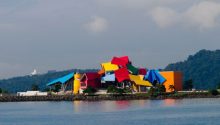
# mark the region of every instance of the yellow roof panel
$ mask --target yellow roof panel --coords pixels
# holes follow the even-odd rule
[[[150,82],[142,80],[135,80],[134,83],[135,81],[136,85],[148,86],[149,87],[153,85],[150,83]]]
[[[130,80],[133,81],[137,80],[141,80],[141,77],[138,75],[133,75],[129,74]]]
[[[144,80],[144,75],[139,75],[140,79],[143,80]]]
[[[119,69],[119,67],[117,65],[113,64],[110,63],[112,62],[106,62],[108,63],[103,63],[101,64],[102,68],[106,71],[114,71]]]
[[[150,82],[146,81],[143,80],[144,76],[145,75],[133,75],[129,74],[130,80],[135,82],[137,86],[138,85],[147,86],[152,86],[152,84]]]

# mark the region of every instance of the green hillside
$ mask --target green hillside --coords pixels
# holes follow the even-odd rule
[[[11,93],[15,93],[19,91],[24,91],[31,90],[32,87],[30,87],[34,84],[38,85],[41,91],[42,91],[47,87],[46,84],[47,83],[54,79],[61,77],[72,72],[76,72],[76,71],[81,73],[85,72],[89,72],[98,71],[95,69],[80,70],[78,69],[71,69],[73,70],[59,71],[61,72],[48,73],[39,75],[29,76],[16,77],[14,78],[0,80],[0,88],[7,91]]]
[[[165,69],[165,70],[182,71],[184,74],[184,80],[188,80],[191,79],[193,80],[193,84],[196,89],[206,89],[215,88],[220,82],[220,50],[213,51],[205,50],[201,50],[194,55],[190,55],[187,60],[183,61],[184,62],[179,62],[171,64],[168,65]]]

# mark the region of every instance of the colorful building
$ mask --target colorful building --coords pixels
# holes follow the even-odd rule
[[[101,77],[98,73],[94,72],[89,72],[91,73],[84,73],[81,78],[80,81],[80,87],[81,89],[85,89],[90,86],[90,87],[95,88],[100,88],[101,86]]]
[[[181,91],[182,89],[183,83],[182,85],[183,79],[183,77],[181,72],[167,71],[163,71],[159,73],[167,80],[162,84],[165,86],[166,90],[166,92],[171,92],[175,90],[176,91]]]
[[[164,85],[166,89],[166,92],[178,91],[182,90],[182,72],[164,71],[152,70],[148,70],[145,68],[138,68],[133,65],[129,59],[128,56],[124,56],[120,57],[113,57],[111,61],[112,62],[101,63],[101,70],[97,72],[90,72],[82,74],[76,74],[72,73],[60,78],[56,79],[46,85],[50,86],[56,84],[61,84],[62,86],[62,90],[66,90],[65,89],[68,84],[68,83],[72,82],[72,90],[74,94],[78,94],[80,90],[84,90],[89,87],[89,86],[93,88],[108,87],[108,85],[114,85],[121,88],[127,87],[131,88],[133,92],[146,92],[148,88],[149,88],[158,84]]]

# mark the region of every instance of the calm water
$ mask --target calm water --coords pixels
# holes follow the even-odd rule
[[[16,102],[0,103],[0,125],[220,125],[220,99],[190,99],[176,100],[168,99],[166,100],[145,100],[123,101],[111,101],[89,102],[78,101],[72,102]]]

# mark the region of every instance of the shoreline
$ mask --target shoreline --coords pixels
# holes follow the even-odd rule
[[[11,95],[5,96],[0,96],[0,102],[17,102],[36,101],[93,101],[112,100],[150,100],[154,100],[173,99],[182,99],[201,98],[220,98],[220,95],[213,95],[206,93],[178,93],[176,94],[167,94],[155,96],[149,96],[146,94],[121,94],[123,95],[118,94],[94,95],[60,95],[42,96],[9,96]]]

